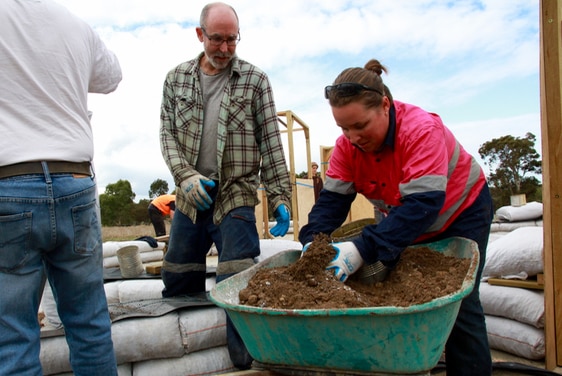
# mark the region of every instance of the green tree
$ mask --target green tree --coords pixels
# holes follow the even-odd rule
[[[134,225],[145,224],[151,224],[150,219],[148,214],[148,210],[147,210],[151,200],[147,199],[142,199],[137,203],[133,205],[131,215]]]
[[[131,214],[134,204],[135,193],[133,193],[130,182],[126,180],[120,180],[115,183],[106,185],[105,193],[99,195],[102,221],[102,225],[106,226],[125,225],[132,225],[134,220]]]
[[[149,198],[153,199],[154,198],[164,194],[168,193],[169,189],[167,181],[160,179],[155,179],[150,186],[149,193],[148,191]]]
[[[495,206],[498,207],[509,205],[511,195],[520,194],[525,194],[528,200],[535,201],[543,201],[540,196],[541,190],[541,184],[535,176],[542,173],[541,161],[539,155],[534,146],[536,138],[532,133],[528,132],[523,139],[509,135],[494,139],[481,145],[478,151],[480,156],[491,171],[488,179]]]
[[[308,178],[308,173],[306,171],[302,171],[302,172],[295,175],[296,178],[300,178],[304,179]]]

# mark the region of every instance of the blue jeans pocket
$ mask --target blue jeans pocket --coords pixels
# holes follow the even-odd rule
[[[13,272],[20,268],[25,264],[29,257],[30,251],[32,215],[30,211],[16,214],[0,216],[0,226],[2,230],[0,233],[0,271],[8,273]]]
[[[72,208],[72,215],[74,228],[75,250],[77,254],[89,255],[93,254],[96,248],[100,245],[101,231],[96,209],[96,201],[91,201],[93,202],[83,205],[77,206]]]

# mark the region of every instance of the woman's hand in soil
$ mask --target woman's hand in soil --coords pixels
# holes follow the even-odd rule
[[[326,268],[328,270],[333,270],[335,275],[341,282],[345,282],[349,276],[357,271],[364,263],[364,261],[360,255],[359,252],[353,242],[347,241],[349,242],[331,243],[332,247],[336,250],[336,257],[330,262]]]

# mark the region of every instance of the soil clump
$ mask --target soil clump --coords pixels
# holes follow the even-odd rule
[[[447,256],[429,248],[422,247],[406,249],[401,255],[400,260],[384,281],[371,285],[364,284],[357,280],[350,278],[344,283],[336,279],[332,272],[325,269],[336,254],[327,235],[319,233],[299,260],[287,266],[259,269],[249,281],[247,287],[239,292],[239,303],[262,308],[283,309],[335,309],[390,306],[405,307],[428,302],[436,298],[456,292],[460,289],[470,267],[470,260]]]

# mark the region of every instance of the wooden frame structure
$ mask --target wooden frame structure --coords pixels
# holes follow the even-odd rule
[[[540,0],[540,34],[541,40],[540,65],[541,99],[541,120],[543,175],[543,209],[544,243],[545,309],[545,336],[546,346],[545,367],[550,370],[562,365],[562,185],[562,169],[560,165],[562,156],[562,11],[562,0]]]
[[[294,132],[303,130],[305,138],[306,145],[307,165],[310,172],[311,168],[310,134],[310,132],[307,124],[294,113],[289,110],[285,111],[279,111],[277,114],[278,118],[278,122],[282,124],[287,129],[279,131],[283,134],[287,133],[289,152],[289,168],[290,180],[293,190],[291,210],[293,222],[293,229],[294,239],[298,241],[299,229],[299,222],[298,199],[296,192],[296,181],[294,143]],[[265,191],[262,195],[263,209],[263,220],[266,225],[269,220],[268,208],[266,202]],[[265,232],[266,236],[270,236],[268,228]]]

